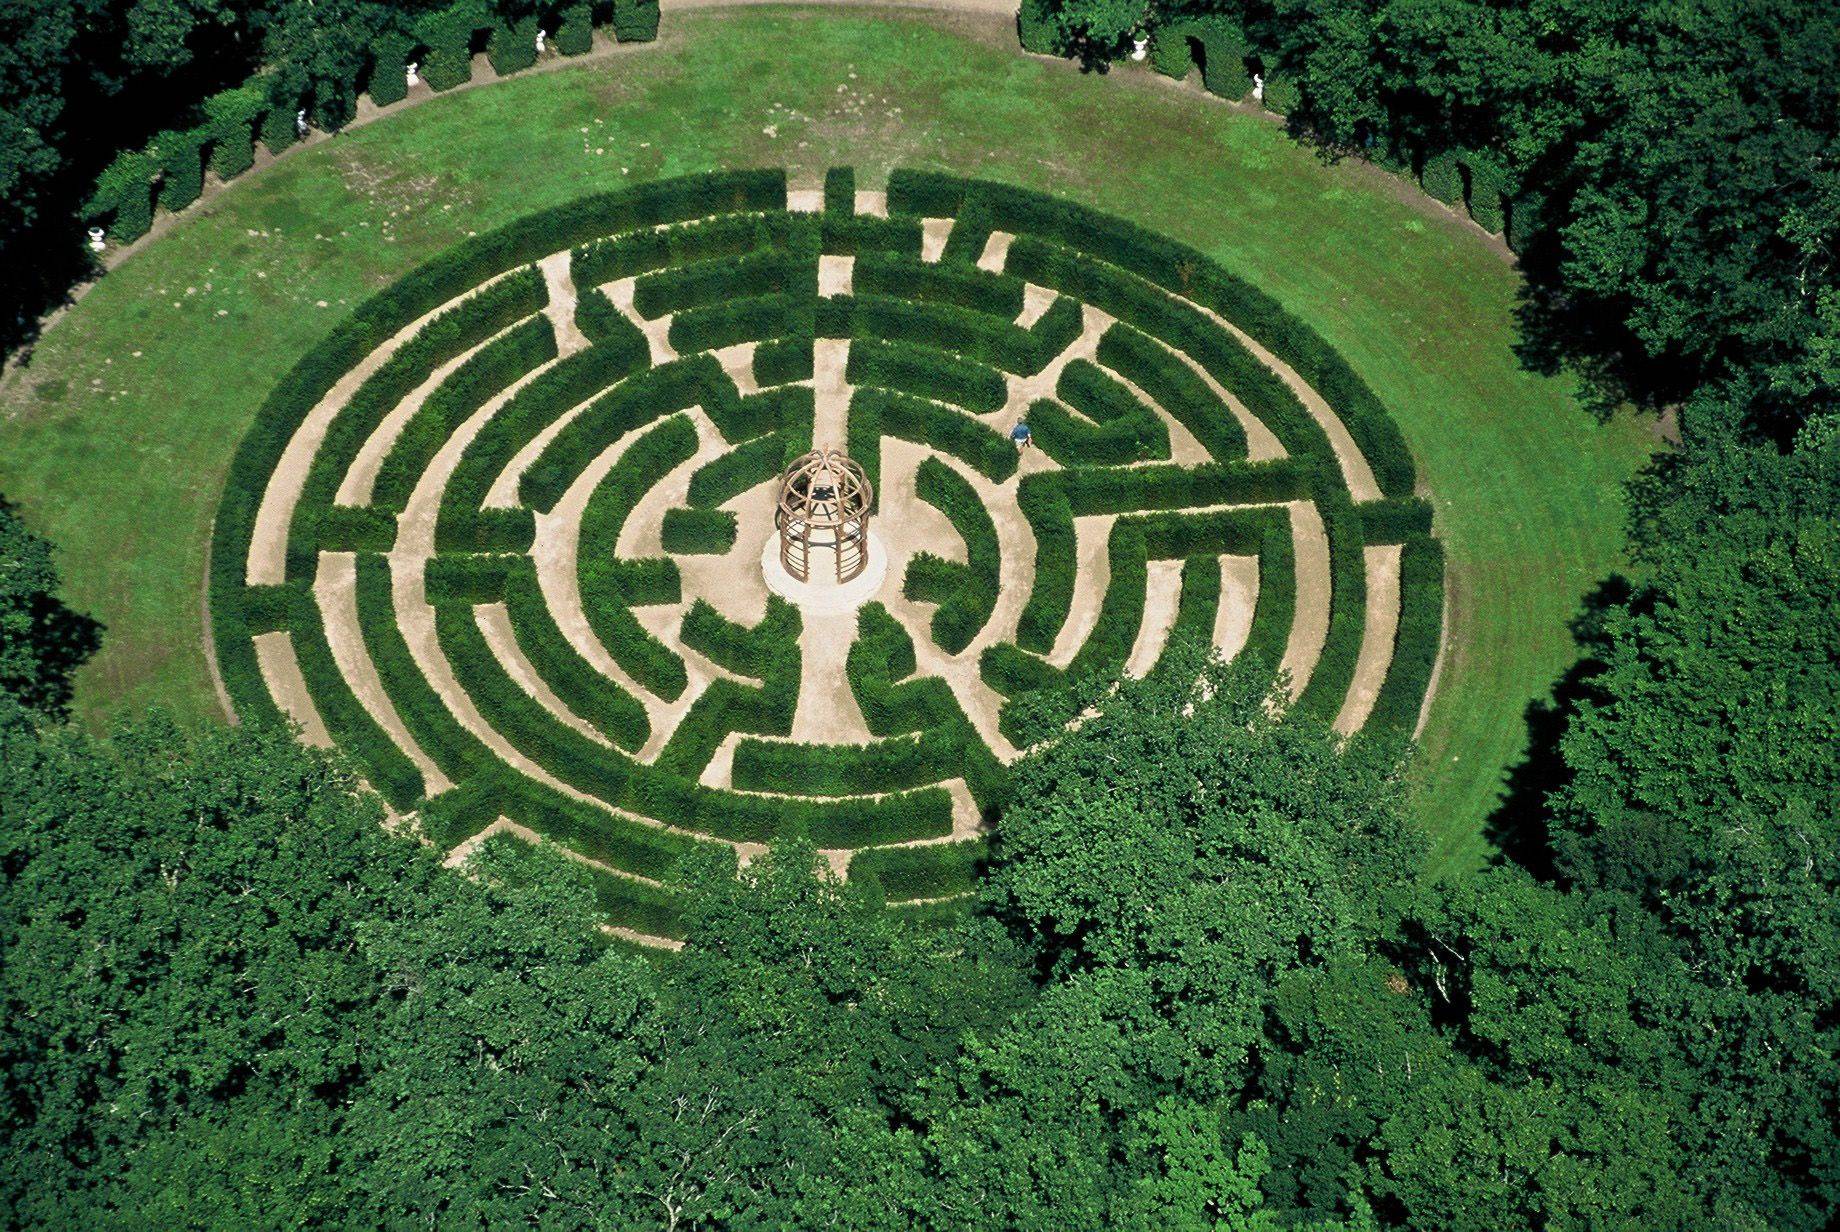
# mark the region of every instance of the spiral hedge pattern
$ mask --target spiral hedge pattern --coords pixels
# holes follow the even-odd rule
[[[217,667],[240,718],[298,723],[305,739],[346,750],[384,800],[445,849],[498,829],[553,838],[591,868],[610,925],[665,939],[678,931],[669,870],[699,844],[755,845],[800,828],[850,877],[875,876],[889,900],[919,911],[970,889],[1011,760],[1081,706],[1081,685],[1153,667],[1177,639],[1196,639],[1285,673],[1297,710],[1389,740],[1411,737],[1442,635],[1442,560],[1402,437],[1373,394],[1314,331],[1195,251],[1114,218],[1009,186],[901,169],[882,193],[857,193],[849,170],[832,171],[821,192],[790,193],[781,170],[706,174],[585,198],[461,244],[360,306],[272,391],[237,455],[215,526],[210,596]],[[779,469],[815,443],[845,446],[876,480],[889,577],[875,599],[848,616],[806,614],[766,590],[759,571]],[[1008,433],[1025,416],[1036,447],[1018,451]]]

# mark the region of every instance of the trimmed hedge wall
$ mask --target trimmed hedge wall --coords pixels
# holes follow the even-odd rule
[[[677,508],[665,510],[662,527],[662,546],[666,553],[692,555],[718,555],[727,553],[734,547],[737,535],[736,515],[730,511]]]
[[[1444,585],[1444,556],[1442,544],[1426,536],[1415,536],[1404,541],[1401,560],[1400,611],[1393,655],[1384,681],[1363,731],[1378,738],[1409,739],[1413,734],[1434,671],[1442,639],[1445,600]]]
[[[1400,499],[1414,494],[1416,478],[1413,460],[1394,422],[1368,386],[1323,338],[1259,289],[1229,273],[1195,249],[1124,221],[1036,191],[899,167],[889,177],[890,210],[933,216],[951,214],[974,190],[1001,229],[1019,232],[1009,259],[1009,270],[1032,281],[1042,281],[1017,268],[1018,247],[1031,235],[1043,244],[1065,244],[1215,311],[1247,333],[1293,369],[1333,407],[1372,466],[1384,494]]]
[[[987,842],[981,838],[967,841],[870,850],[853,856],[848,870],[851,881],[872,879],[880,888],[885,901],[891,903],[919,899],[934,899],[968,894],[976,889],[989,854]]]
[[[647,690],[668,701],[679,697],[688,683],[682,659],[644,628],[631,613],[631,606],[676,601],[679,593],[676,570],[669,560],[635,561],[615,557],[615,546],[626,517],[665,475],[691,458],[698,448],[695,428],[686,417],[675,416],[656,425],[629,445],[592,495],[583,514],[577,564],[581,596],[590,627],[617,663]]]
[[[535,315],[480,349],[433,390],[401,430],[379,467],[372,497],[373,506],[401,512],[431,461],[456,430],[485,404],[558,354],[553,328],[547,317]]]
[[[1246,456],[1248,446],[1244,429],[1226,403],[1182,357],[1138,330],[1119,322],[1103,334],[1097,353],[1098,361],[1138,387],[1168,414],[1187,429],[1217,462]]]
[[[1019,451],[1007,437],[959,411],[922,397],[871,387],[855,389],[849,411],[853,437],[859,424],[863,427],[863,440],[873,442],[885,435],[918,443],[955,457],[996,483],[1002,483],[1014,474],[1019,464]]]
[[[540,373],[511,397],[468,443],[444,491],[438,519],[436,541],[438,550],[479,550],[490,535],[482,532],[494,518],[517,517],[519,526],[532,521],[530,510],[483,510],[487,493],[522,448],[573,408],[644,368],[648,356],[642,336],[588,348],[569,356]]]
[[[976,361],[911,345],[858,338],[852,342],[846,373],[847,381],[858,386],[870,385],[932,399],[978,413],[999,410],[1007,401],[1007,385],[1000,371]]]
[[[537,674],[569,710],[622,749],[635,750],[643,746],[650,734],[650,722],[643,707],[623,685],[604,675],[579,653],[557,625],[543,595],[534,569],[527,560],[509,572],[504,591],[504,601],[516,641]]]
[[[1331,594],[1329,623],[1324,646],[1297,705],[1303,711],[1332,722],[1341,709],[1354,676],[1365,628],[1366,578],[1361,521],[1344,493],[1336,492],[1333,497],[1318,500],[1329,546]]]
[[[688,407],[724,408],[740,398],[732,381],[712,356],[700,355],[638,372],[599,397],[554,435],[519,479],[519,503],[539,512],[549,512],[592,461],[626,434]],[[631,494],[635,502],[642,488]]]
[[[1057,397],[1085,417],[1080,420],[1051,400],[1039,400],[1029,409],[1029,422],[1037,445],[1063,466],[1118,466],[1139,461],[1171,457],[1167,426],[1129,390],[1088,360],[1073,360],[1062,371],[1056,387]]]
[[[1022,312],[1025,286],[1020,278],[966,266],[924,262],[914,259],[883,254],[869,254],[858,257],[853,268],[853,290],[858,296],[877,295],[897,297],[910,301],[934,301],[1012,321]]]
[[[998,596],[1001,553],[994,524],[972,484],[934,457],[922,460],[917,473],[917,496],[940,511],[951,523],[966,546],[967,561],[961,564],[924,552],[913,558],[904,582],[904,593],[910,600],[937,603],[930,627],[935,643],[948,654],[959,655],[988,623]]]

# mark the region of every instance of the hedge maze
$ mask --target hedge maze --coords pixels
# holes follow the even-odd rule
[[[342,748],[386,802],[446,850],[493,830],[554,840],[591,868],[609,925],[649,939],[677,934],[671,868],[697,848],[755,846],[803,831],[851,878],[873,878],[891,905],[925,916],[970,891],[1016,755],[1074,716],[1108,679],[1153,671],[1169,646],[1188,638],[1280,673],[1298,711],[1364,737],[1406,742],[1417,725],[1442,637],[1443,561],[1404,441],[1371,391],[1319,337],[1269,298],[1184,246],[1046,195],[905,169],[881,192],[858,192],[849,171],[832,171],[822,191],[791,192],[778,170],[701,175],[583,199],[467,241],[363,304],[272,390],[236,457],[214,530],[210,599],[217,668],[242,720],[293,722],[306,740]],[[881,591],[852,613],[805,611],[768,592],[760,568],[781,467],[815,443],[846,447],[877,483],[876,543],[890,563]],[[1018,450],[1008,433],[1025,418],[1035,446]]]

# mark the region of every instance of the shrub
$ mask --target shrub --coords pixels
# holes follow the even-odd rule
[[[1525,190],[1509,199],[1505,234],[1509,247],[1518,254],[1524,254],[1530,245],[1538,240],[1542,233],[1545,198],[1543,194],[1533,190]]]
[[[415,50],[415,40],[399,32],[385,32],[371,46],[371,65],[367,83],[367,90],[373,103],[381,107],[401,101],[407,94],[406,67]]]
[[[944,402],[977,413],[999,410],[1007,400],[1007,385],[998,370],[974,361],[906,344],[881,342],[859,338],[852,343],[846,376],[852,384],[877,386]]]
[[[1471,218],[1487,232],[1501,233],[1505,224],[1505,206],[1512,182],[1512,176],[1501,156],[1491,151],[1468,150],[1460,154],[1461,163],[1467,169],[1469,186],[1467,202]]]
[[[756,348],[753,358],[753,372],[756,382],[764,387],[811,379],[814,369],[814,339],[809,335],[766,340]]]
[[[290,621],[291,639],[299,667],[315,709],[336,745],[354,761],[370,784],[394,810],[401,812],[413,809],[426,792],[423,778],[415,763],[381,727],[351,689],[330,650],[317,604],[302,587]]]
[[[430,557],[424,565],[424,590],[430,605],[491,603],[500,601],[504,593],[512,558],[508,556],[467,554],[448,554]]]
[[[484,5],[463,1],[448,8],[427,14],[416,22],[416,34],[428,50],[420,71],[421,78],[435,91],[443,91],[467,82],[471,77],[471,43],[474,31],[486,24]]]
[[[254,157],[254,126],[264,107],[266,95],[261,83],[253,81],[242,86],[221,92],[206,99],[203,108],[207,116],[211,143],[210,168],[222,180],[229,180],[251,168]]]
[[[144,152],[126,152],[117,156],[100,177],[87,211],[93,217],[109,216],[108,237],[120,244],[129,243],[147,233],[152,224],[154,161]]]
[[[1258,554],[1259,587],[1253,617],[1242,653],[1253,657],[1275,670],[1283,659],[1294,618],[1296,594],[1294,541],[1289,516],[1284,510],[1255,511],[1264,515],[1265,526]]]
[[[650,733],[649,721],[642,705],[618,682],[604,675],[577,651],[558,626],[542,592],[533,566],[526,560],[510,569],[503,596],[514,635],[532,668],[564,705],[620,748],[632,750],[642,747]]]
[[[906,217],[881,217],[861,214],[849,215],[826,214],[819,217],[822,252],[835,255],[858,255],[877,252],[918,258],[923,244],[923,228],[919,219]]]
[[[1414,537],[1429,534],[1433,519],[1433,508],[1428,501],[1414,498],[1409,500],[1368,502],[1355,506],[1361,522],[1363,540],[1368,544],[1402,543]]]
[[[858,853],[852,859],[848,871],[852,882],[873,880],[888,903],[969,894],[977,888],[989,848],[983,838],[966,841],[895,848],[878,848]]]
[[[1211,457],[1218,461],[1245,457],[1248,443],[1243,428],[1226,403],[1180,356],[1128,325],[1117,323],[1102,336],[1097,354],[1097,360],[1140,388],[1166,412],[1190,431]]]
[[[1300,106],[1302,97],[1300,86],[1286,74],[1274,70],[1267,73],[1265,78],[1263,102],[1266,109],[1280,115],[1290,115]]]
[[[1022,0],[1017,19],[1019,40],[1024,50],[1039,55],[1061,55],[1064,49],[1065,37],[1057,17],[1052,0]]]
[[[1366,577],[1360,519],[1343,493],[1338,499],[1319,501],[1329,546],[1331,595],[1329,625],[1322,649],[1309,680],[1297,703],[1299,710],[1333,722],[1344,703],[1356,669],[1365,629]]]
[[[300,93],[296,90],[284,87],[277,83],[270,94],[258,130],[263,145],[273,154],[279,154],[294,145],[300,138],[295,117],[300,107]]]
[[[585,54],[592,50],[593,36],[592,7],[586,3],[573,3],[561,9],[554,43],[560,55],[571,56]]]
[[[967,561],[962,565],[925,553],[917,557],[905,580],[904,591],[909,599],[938,603],[930,628],[935,641],[944,652],[955,655],[963,651],[988,622],[998,595],[1001,555],[995,527],[977,492],[965,479],[936,458],[924,458],[917,473],[917,496],[945,515],[966,545]]]
[[[479,350],[435,388],[405,425],[379,467],[372,501],[379,506],[400,512],[430,461],[456,429],[487,401],[557,354],[553,329],[547,317],[533,316]]]
[[[716,508],[751,488],[775,478],[785,464],[787,456],[787,439],[776,432],[753,439],[703,465],[692,474],[687,502],[694,509],[713,512]]]
[[[1152,68],[1160,74],[1179,80],[1184,80],[1195,67],[1187,36],[1189,27],[1187,22],[1167,22],[1156,27],[1152,32],[1149,57]]]
[[[494,72],[502,77],[527,69],[536,63],[535,39],[540,26],[538,17],[533,13],[507,23],[501,22],[493,27],[487,43],[487,55]]]
[[[564,784],[606,803],[621,800],[632,764],[623,754],[597,743],[547,710],[524,690],[506,670],[481,633],[471,604],[444,604],[435,608],[437,636],[456,680],[491,731],[527,759]],[[611,861],[617,857],[610,851],[588,851],[594,857]]]
[[[854,169],[850,167],[833,167],[826,172],[823,189],[824,212],[828,215],[853,215],[855,211],[855,199],[856,183]]]
[[[1040,400],[1029,409],[1030,424],[1040,448],[1064,466],[1089,465],[1121,465],[1153,458],[1167,459],[1171,453],[1166,425],[1123,386],[1087,360],[1073,360],[1063,369],[1055,390],[1060,399],[1086,417],[1084,421],[1073,416],[1052,401]]]
[[[159,134],[154,143],[162,174],[158,205],[176,213],[198,199],[203,187],[203,145],[207,135],[204,131],[170,132]]]
[[[638,372],[600,396],[557,433],[519,479],[520,503],[540,512],[549,512],[589,462],[625,434],[687,407],[701,405],[705,408],[734,401],[739,396],[731,380],[711,356],[701,355]],[[630,493],[635,503],[645,488]]]
[[[820,796],[871,795],[938,783],[959,774],[954,764],[961,750],[961,743],[942,728],[858,745],[817,745],[779,741],[744,739],[736,743],[732,783],[737,790]]]
[[[457,783],[499,764],[495,754],[457,720],[418,666],[395,618],[389,562],[380,555],[361,554],[356,557],[356,600],[362,637],[385,692],[413,740],[446,777]]]
[[[648,42],[656,38],[660,15],[658,0],[614,0],[612,25],[615,36],[619,42]]]
[[[1406,539],[1401,556],[1400,609],[1394,647],[1387,673],[1363,731],[1381,738],[1408,739],[1415,729],[1436,664],[1442,638],[1445,601],[1443,544],[1424,535]]]
[[[927,262],[884,254],[873,254],[857,257],[853,272],[853,289],[858,296],[880,295],[941,302],[1012,322],[1023,309],[1024,282],[1008,274],[991,273],[978,267]]]
[[[872,387],[855,389],[849,410],[852,427],[860,421],[865,424],[864,442],[871,447],[883,434],[921,444],[956,457],[998,484],[1005,481],[1016,471],[1019,461],[1017,448],[1007,437],[961,412],[924,398]]]
[[[817,253],[816,234],[811,233],[809,247],[801,251],[765,246],[738,258],[730,256],[682,265],[639,277],[634,288],[634,308],[648,319],[695,309],[726,306],[732,300],[792,291],[815,295]]]
[[[675,568],[668,560],[632,561],[614,556],[621,525],[643,496],[669,472],[693,456],[697,447],[696,431],[688,419],[676,415],[646,432],[626,449],[589,500],[582,521],[578,565],[582,600],[590,626],[612,656],[640,685],[668,701],[680,695],[688,683],[682,659],[641,626],[629,610],[635,604],[676,601],[679,592]]]
[[[783,293],[752,296],[679,313],[672,318],[669,336],[673,348],[684,354],[713,350],[745,342],[787,337],[804,337],[813,334],[814,304],[810,293]]]
[[[1044,655],[1051,649],[1070,608],[1076,565],[1076,542],[1072,510],[1059,474],[1048,473],[1025,476],[1018,488],[1018,502],[1035,538],[1037,549],[1035,580],[1019,621],[1016,644],[1023,649]]]
[[[1190,26],[1191,32],[1201,45],[1203,58],[1202,69],[1204,87],[1212,94],[1233,101],[1244,99],[1252,87],[1251,75],[1245,64],[1251,48],[1237,22],[1224,16],[1210,15],[1195,19]],[[1267,97],[1271,91],[1268,80]]]
[[[1421,185],[1428,194],[1447,205],[1460,205],[1463,200],[1463,187],[1460,164],[1454,151],[1441,151],[1426,158],[1420,174]]]
[[[737,534],[736,516],[730,511],[672,508],[665,512],[662,529],[662,542],[665,552],[675,554],[724,554],[734,546]]]

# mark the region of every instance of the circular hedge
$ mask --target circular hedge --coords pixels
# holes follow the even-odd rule
[[[272,391],[235,460],[214,530],[210,600],[217,665],[240,718],[298,723],[306,738],[345,749],[388,804],[449,849],[502,825],[557,840],[591,867],[610,923],[656,937],[677,931],[669,869],[700,843],[758,844],[798,828],[853,877],[875,876],[891,902],[920,905],[968,891],[1015,755],[1076,713],[1103,680],[1153,670],[1166,647],[1192,639],[1282,672],[1297,711],[1390,741],[1411,737],[1431,678],[1442,626],[1442,559],[1403,439],[1370,390],[1311,329],[1192,249],[1041,193],[927,172],[896,170],[885,192],[857,192],[849,170],[832,171],[822,192],[792,192],[776,169],[694,176],[586,198],[467,241],[366,302]],[[764,590],[759,563],[780,468],[816,443],[842,446],[869,471],[892,546],[884,589],[852,616],[808,616]],[[1018,451],[1009,432],[1026,418],[1034,447]]]

